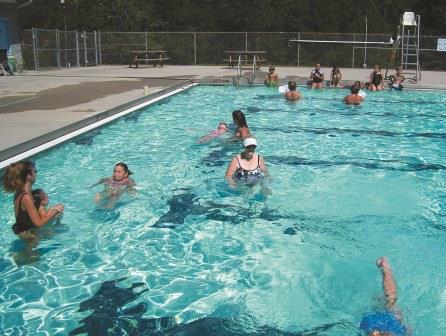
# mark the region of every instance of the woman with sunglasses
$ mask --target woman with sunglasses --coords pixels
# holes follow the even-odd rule
[[[242,153],[233,158],[226,171],[225,177],[231,186],[235,186],[235,181],[239,181],[251,183],[263,176],[268,176],[268,170],[262,157],[254,152],[257,146],[257,142],[255,138],[250,137],[245,139],[243,142],[244,149]]]
[[[32,194],[32,186],[35,182],[37,171],[33,162],[29,161],[19,161],[21,162],[10,164],[6,169],[3,178],[3,187],[6,192],[14,192],[14,206],[16,222],[13,226],[14,233],[25,239],[34,239],[35,237],[33,230],[44,225],[59,214],[63,212],[64,208],[63,204],[58,204],[49,209],[46,214],[41,215],[35,205]]]

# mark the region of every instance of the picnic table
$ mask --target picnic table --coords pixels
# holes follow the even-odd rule
[[[239,51],[223,51],[228,56],[224,60],[224,62],[228,62],[229,67],[232,68],[237,64],[240,56],[243,65],[252,65],[255,59],[257,68],[258,70],[262,64],[265,60],[266,51],[262,50],[258,51],[246,50]]]
[[[158,63],[162,68],[164,62],[171,59],[167,56],[167,51],[163,50],[146,50],[144,51],[129,51],[129,67],[131,68],[134,64],[136,68],[138,68],[138,64],[143,61],[147,63],[153,63],[154,68]]]

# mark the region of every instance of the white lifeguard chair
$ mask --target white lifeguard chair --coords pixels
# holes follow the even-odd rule
[[[404,74],[411,74],[414,76],[412,78],[417,82],[421,79],[421,75],[419,59],[419,43],[420,21],[420,16],[416,15],[412,12],[404,12],[401,17],[400,28],[401,35],[400,39],[401,45],[401,68]]]

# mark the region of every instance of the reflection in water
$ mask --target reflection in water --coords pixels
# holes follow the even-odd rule
[[[287,217],[282,215],[276,210],[269,209],[265,206],[260,212],[252,209],[225,204],[221,204],[213,201],[201,200],[197,194],[187,189],[182,189],[181,193],[172,196],[167,202],[169,209],[167,213],[163,214],[153,226],[157,228],[175,228],[184,223],[187,216],[192,215],[200,215],[209,220],[221,221],[238,224],[248,219],[257,218],[272,221]],[[264,198],[263,193],[258,193]],[[230,209],[230,215],[226,212]]]
[[[97,336],[108,335],[119,336],[123,335],[146,336],[205,336],[209,335],[216,336],[307,336],[328,335],[327,332],[337,329],[348,331],[350,335],[355,335],[354,328],[347,322],[343,321],[321,325],[310,330],[302,330],[298,332],[291,332],[264,325],[247,316],[232,318],[205,317],[188,323],[176,324],[176,317],[146,318],[142,317],[148,309],[147,303],[140,303],[132,307],[123,308],[149,290],[145,284],[140,282],[132,284],[129,288],[118,287],[117,283],[128,278],[122,278],[104,282],[93,297],[80,303],[79,312],[92,310],[91,314],[80,321],[82,325],[71,331],[69,335],[82,335]]]
[[[33,229],[22,236],[27,239],[19,238],[13,242],[9,251],[16,265],[27,265],[39,261],[41,257],[47,253],[60,247],[62,244],[54,244],[44,247],[37,247],[41,241],[52,239],[57,234],[67,229],[60,223],[60,217],[55,220],[38,229]]]

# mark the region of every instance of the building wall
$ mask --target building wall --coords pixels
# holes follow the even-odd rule
[[[8,28],[9,34],[8,39],[10,44],[20,43],[20,38],[18,26],[17,19],[18,14],[17,5],[12,3],[4,3],[0,2],[0,19],[6,19],[8,23]]]

